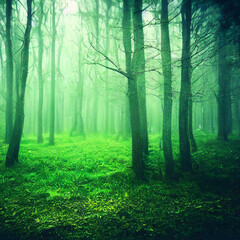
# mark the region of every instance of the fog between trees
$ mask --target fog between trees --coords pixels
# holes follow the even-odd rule
[[[1,120],[4,124],[5,142],[9,144],[6,164],[10,166],[17,162],[20,143],[22,136],[34,136],[39,144],[47,141],[53,146],[55,134],[82,135],[82,141],[90,134],[114,135],[118,138],[132,138],[132,162],[134,171],[139,179],[145,179],[144,169],[147,160],[149,141],[148,134],[159,134],[160,148],[163,148],[167,175],[172,175],[175,169],[172,148],[171,134],[179,136],[181,168],[185,171],[192,171],[191,153],[198,149],[193,135],[197,131],[213,132],[219,140],[227,141],[230,134],[240,134],[240,126],[239,103],[240,99],[239,78],[239,20],[238,11],[240,7],[239,1],[202,1],[186,0],[182,1],[102,0],[68,0],[36,0],[18,1],[1,1],[0,9],[1,19],[0,75],[1,79],[0,90],[0,111]]]

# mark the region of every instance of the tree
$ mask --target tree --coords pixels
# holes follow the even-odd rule
[[[132,138],[132,161],[133,169],[138,179],[144,179],[144,167],[143,150],[140,122],[140,115],[138,95],[137,82],[137,78],[132,73],[132,58],[131,35],[131,17],[129,0],[123,0],[123,19],[122,23],[123,33],[123,39],[125,54],[125,60],[126,68],[128,83],[128,92],[129,102],[130,118]],[[139,3],[135,0],[135,4]]]
[[[147,122],[146,99],[145,76],[145,64],[144,41],[143,23],[142,16],[142,0],[135,0],[134,2],[133,13],[133,20],[134,42],[134,52],[132,62],[132,73],[136,79],[138,88],[138,93],[140,116],[140,120],[141,136],[143,144],[143,149],[145,154],[148,155],[148,137]]]
[[[179,115],[179,132],[180,152],[180,156],[181,166],[184,171],[191,171],[192,167],[192,164],[190,148],[189,134],[188,119],[189,114],[188,111],[188,104],[190,89],[190,68],[191,64],[190,47],[190,37],[191,15],[191,0],[187,0],[183,2],[181,10],[182,22],[182,55],[181,64],[182,62],[181,71],[181,88],[180,92]]]
[[[52,0],[52,40],[51,65],[51,92],[50,111],[50,128],[49,143],[50,145],[54,145],[54,141],[55,125],[55,52],[56,38],[56,34],[55,11],[55,0]]]
[[[109,18],[110,11],[112,4],[112,0],[107,0],[106,3],[107,7],[106,12],[106,50],[105,54],[107,57],[109,53],[110,43],[110,26],[109,28],[110,16]],[[108,81],[108,71],[106,71],[105,88],[106,93],[105,106],[105,134],[108,134],[109,132],[109,98]],[[108,60],[106,60],[106,66],[108,66]]]
[[[42,31],[41,27],[42,27],[43,14],[44,0],[40,0],[39,6],[38,25],[37,31],[38,35],[38,74],[39,92],[38,113],[38,135],[37,140],[38,138],[38,143],[42,143],[43,141],[42,131],[43,131],[42,121],[43,105],[43,83],[42,68],[43,50],[43,40]]]
[[[84,139],[85,137],[84,125],[82,113],[83,111],[83,95],[84,79],[82,59],[81,44],[81,42],[79,42],[78,49],[79,53],[78,54],[78,69],[79,67],[78,74],[79,79],[78,83],[78,87],[79,101],[79,131],[80,135],[82,135]]]
[[[17,83],[17,93],[15,117],[13,129],[6,157],[6,166],[10,166],[14,165],[14,163],[18,161],[18,157],[21,139],[23,130],[24,122],[24,106],[25,92],[28,73],[29,53],[30,34],[31,30],[32,12],[32,0],[27,0],[27,22],[25,31],[24,35],[24,39],[23,46],[21,54],[22,57],[21,62],[21,77],[19,81]]]
[[[11,28],[12,8],[12,0],[6,0],[6,66],[7,86],[6,106],[5,123],[6,121],[5,136],[5,143],[9,143],[11,137],[13,125],[13,58],[12,47],[11,32]]]
[[[163,151],[166,164],[166,175],[168,176],[173,174],[174,170],[174,164],[172,152],[171,130],[172,112],[172,83],[171,60],[171,53],[169,33],[168,10],[168,0],[162,0],[161,17],[161,47],[162,63],[164,82],[164,97],[163,120]]]
[[[190,69],[189,86],[189,91],[188,108],[188,126],[189,134],[190,144],[192,152],[196,152],[197,150],[197,146],[193,133],[193,101],[192,90],[191,81],[192,75],[192,71],[191,62],[190,65]]]
[[[218,81],[219,89],[217,98],[218,108],[218,139],[221,140],[227,141],[228,140],[229,128],[229,116],[231,107],[230,96],[230,86],[229,69],[227,61],[226,41],[226,37],[223,28],[220,29],[219,38],[219,44],[218,65]]]
[[[96,92],[94,96],[93,116],[93,132],[97,132],[98,126],[98,101],[99,103],[98,94],[98,82],[97,80],[98,76],[97,72],[97,68],[95,68],[95,84]],[[95,0],[96,5],[95,6],[95,17],[94,21],[96,36],[96,49],[99,49],[99,0]]]

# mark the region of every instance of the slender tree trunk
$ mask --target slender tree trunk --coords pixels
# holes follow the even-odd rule
[[[42,134],[43,130],[42,116],[43,110],[43,85],[42,68],[43,50],[43,40],[41,27],[42,25],[43,14],[43,10],[44,0],[41,0],[40,3],[39,15],[38,32],[38,74],[39,91],[38,114],[38,143],[42,143],[43,142],[43,138]]]
[[[191,82],[189,88],[190,89],[189,94],[189,103],[188,101],[189,106],[187,107],[189,107],[188,112],[188,122],[189,120],[188,124],[189,126],[188,125],[189,131],[189,137],[190,141],[191,149],[192,152],[196,152],[197,150],[197,146],[193,133],[193,104],[192,97],[191,86]]]
[[[1,89],[5,92],[5,82],[4,71],[3,56],[2,51],[2,47],[0,47],[0,55],[1,69],[1,85],[2,85]]]
[[[5,126],[5,143],[9,143],[11,137],[13,125],[13,55],[12,50],[11,31],[11,27],[12,7],[12,0],[7,0],[6,3],[6,66],[7,86],[6,106],[5,121],[6,125]]]
[[[125,112],[124,117],[124,124],[125,122],[124,127],[125,125],[124,130],[124,136],[128,138],[129,136],[130,138],[131,132],[130,118],[129,105],[129,97],[127,94],[124,99],[124,104],[125,106],[124,111],[125,109],[124,114]]]
[[[55,14],[55,0],[52,0],[52,43],[51,68],[51,93],[50,112],[50,128],[49,143],[50,145],[54,145],[55,124],[55,51],[56,37],[56,33]]]
[[[126,65],[126,69],[128,76],[127,75],[128,81],[129,105],[130,114],[130,118],[132,137],[132,161],[133,169],[138,179],[144,179],[144,168],[143,149],[141,137],[140,122],[140,118],[139,103],[138,98],[137,83],[136,79],[132,75],[132,64],[131,57],[132,53],[131,46],[131,30],[130,28],[131,24],[131,20],[130,7],[129,0],[123,0],[123,20],[122,24],[123,30],[123,40],[125,52]]]
[[[85,138],[84,124],[82,115],[83,103],[83,93],[84,81],[83,66],[81,60],[81,42],[80,42],[78,47],[79,49],[79,81],[79,129],[80,135],[81,135]]]
[[[59,42],[57,60],[57,68],[56,66],[57,72],[57,83],[56,81],[57,91],[58,95],[56,97],[57,101],[56,102],[56,131],[58,134],[63,132],[63,129],[62,124],[64,116],[64,112],[62,110],[62,106],[63,90],[62,82],[61,69],[61,59],[63,44],[63,36],[62,34],[61,39]]]
[[[232,132],[232,106],[231,101],[232,103],[231,94],[231,77],[229,72],[228,78],[227,91],[226,101],[227,107],[226,105],[227,113],[227,130],[228,134],[231,134]]]
[[[94,82],[96,90],[96,93],[94,95],[93,115],[93,119],[92,117],[93,123],[93,132],[97,132],[98,128],[98,82],[97,80],[98,76],[97,71],[97,67],[95,67],[95,78]],[[95,22],[96,42],[96,49],[99,49],[99,0],[95,0],[96,4],[96,10],[95,8],[96,13]]]
[[[189,78],[189,91],[188,108],[188,125],[189,135],[191,150],[192,152],[196,152],[197,150],[197,146],[193,133],[193,103],[192,88],[191,83],[193,68],[192,70],[191,60],[189,60]]]
[[[237,132],[239,137],[240,137],[240,114],[239,107],[240,95],[240,91],[239,87],[240,87],[238,79],[233,79],[233,96],[232,94],[233,100],[233,108],[235,117],[236,127]]]
[[[218,78],[219,90],[217,98],[218,108],[218,139],[221,140],[227,141],[228,139],[228,135],[229,131],[228,126],[229,126],[228,119],[228,108],[229,80],[229,76],[227,62],[226,57],[227,53],[226,52],[226,43],[225,34],[221,28],[220,31],[219,48],[220,50],[218,56]]]
[[[169,176],[173,174],[174,170],[174,164],[172,152],[171,130],[172,112],[172,83],[171,60],[171,53],[169,33],[168,12],[168,0],[162,0],[161,17],[161,46],[162,64],[164,80],[164,97],[163,120],[163,151],[166,164],[166,175]]]
[[[73,102],[74,102],[74,108],[73,112],[74,110],[73,120],[73,124],[72,128],[70,132],[70,135],[71,137],[76,130],[77,128],[78,113],[77,115],[78,110],[78,106],[77,101],[78,97],[77,95],[79,94],[76,94],[76,96]]]
[[[240,102],[239,98],[236,97],[235,102],[235,106],[234,104],[235,108],[236,121],[237,123],[238,135],[240,138],[240,119],[239,104],[239,100]]]
[[[26,85],[28,72],[29,53],[30,33],[31,29],[32,13],[32,0],[27,0],[27,24],[24,36],[23,48],[22,50],[21,73],[21,78],[19,82],[19,88],[17,94],[17,99],[16,108],[15,119],[12,133],[6,157],[6,166],[10,166],[14,165],[15,162],[18,161],[18,157],[21,139],[23,130],[24,120],[24,102]]]
[[[206,131],[206,126],[205,113],[204,102],[202,98],[201,109],[202,123],[202,127],[203,131]]]
[[[191,0],[187,0],[183,2],[181,11],[182,19],[182,56],[181,79],[180,101],[179,108],[179,130],[180,152],[180,156],[181,166],[184,171],[192,171],[192,164],[190,148],[189,133],[188,119],[189,115],[188,110],[188,104],[190,89],[190,68],[191,64],[190,51],[190,37],[191,15]]]
[[[214,111],[213,100],[211,100],[210,106],[211,120],[211,132],[214,133],[215,132],[214,127]]]
[[[105,102],[105,134],[108,135],[109,131],[109,100],[108,83],[108,68],[106,71],[105,88],[106,95]],[[108,56],[109,52],[110,43],[109,28],[109,23],[110,19],[109,17],[110,9],[112,4],[112,0],[107,0],[106,20],[106,48],[105,55]],[[107,59],[105,65],[108,66],[108,61]]]
[[[147,119],[146,102],[146,98],[145,75],[145,64],[144,41],[143,23],[142,16],[142,0],[134,0],[133,15],[134,40],[134,51],[132,63],[132,67],[133,71],[132,73],[134,78],[136,78],[138,89],[139,99],[140,121],[141,133],[143,144],[143,149],[145,154],[148,155],[148,134]]]

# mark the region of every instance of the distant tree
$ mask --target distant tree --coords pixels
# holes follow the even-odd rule
[[[95,83],[96,92],[94,95],[93,115],[92,119],[93,123],[93,132],[97,132],[98,128],[98,107],[99,103],[98,94],[98,82],[97,80],[98,76],[97,72],[97,68],[95,68]],[[95,45],[96,43],[96,49],[99,49],[99,0],[95,0],[95,13],[94,22],[96,37],[95,41],[96,39]]]
[[[38,77],[39,91],[38,110],[38,133],[37,140],[38,138],[38,143],[42,143],[43,141],[42,131],[43,131],[42,115],[43,113],[43,82],[42,69],[43,49],[43,45],[42,26],[43,17],[44,13],[43,11],[44,5],[44,1],[46,0],[40,0],[39,4],[38,17],[38,25],[37,29],[38,37]]]
[[[76,86],[76,90],[74,94],[74,115],[73,124],[72,128],[70,132],[70,136],[72,136],[74,132],[78,131],[77,130],[77,126],[79,125],[79,134],[85,138],[85,134],[83,118],[82,113],[83,115],[83,96],[84,90],[83,92],[84,82],[84,78],[82,56],[82,49],[81,45],[82,45],[81,41],[79,41],[78,46],[78,80]]]
[[[13,122],[13,54],[12,50],[11,29],[12,9],[12,0],[6,0],[6,45],[5,43],[6,49],[6,67],[7,85],[6,104],[5,123],[6,121],[5,134],[5,142],[8,143],[10,142],[11,134],[12,134]]]
[[[27,22],[25,31],[24,36],[23,46],[21,54],[22,57],[21,62],[21,77],[17,83],[16,106],[15,117],[13,129],[6,157],[6,166],[10,166],[14,165],[14,163],[18,161],[18,157],[21,139],[23,130],[24,122],[24,106],[25,92],[28,72],[29,54],[30,33],[31,29],[32,15],[32,0],[27,0]]]
[[[83,96],[84,90],[83,92],[84,82],[84,73],[83,69],[84,65],[83,66],[82,59],[81,42],[79,42],[78,47],[78,78],[79,78],[78,82],[78,86],[79,104],[79,110],[78,108],[79,114],[79,131],[80,135],[84,137],[85,138],[84,122],[83,119]]]
[[[106,13],[106,22],[105,20],[106,28],[106,41],[105,54],[107,57],[109,53],[110,43],[110,29],[109,25],[110,19],[110,11],[112,4],[112,0],[106,0],[106,6],[107,4]],[[109,92],[108,75],[108,71],[106,71],[105,88],[106,95],[105,102],[105,134],[108,134],[109,132]],[[106,62],[105,65],[108,66],[108,61],[106,58]]]
[[[218,64],[218,81],[219,89],[217,97],[218,109],[218,139],[221,140],[227,141],[228,139],[230,120],[231,122],[231,117],[228,116],[231,115],[231,100],[230,83],[229,68],[227,60],[227,55],[226,38],[225,33],[223,28],[220,28],[219,35],[219,43]]]
[[[54,145],[55,124],[55,54],[56,36],[56,25],[55,20],[56,16],[55,9],[55,0],[52,0],[52,36],[51,63],[51,92],[50,111],[50,128],[49,143],[50,145]]]

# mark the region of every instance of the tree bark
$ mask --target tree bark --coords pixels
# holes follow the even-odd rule
[[[83,90],[84,82],[83,67],[81,60],[81,44],[80,42],[78,47],[79,49],[79,81],[78,91],[79,89],[79,131],[80,135],[81,135],[85,138],[84,124],[82,115],[83,103]]]
[[[56,107],[56,114],[55,112],[56,118],[56,131],[58,134],[63,132],[63,125],[64,113],[62,110],[64,102],[63,100],[64,96],[63,86],[63,82],[61,74],[61,59],[63,44],[63,34],[60,41],[58,41],[59,45],[58,47],[57,64],[57,68],[56,66],[57,72],[57,77],[56,86],[58,94],[56,98],[56,104],[55,109]]]
[[[54,145],[55,124],[55,51],[56,37],[56,33],[55,14],[55,0],[52,0],[52,42],[51,65],[51,91],[50,110],[50,128],[49,143],[50,145]]]
[[[181,11],[182,19],[182,51],[181,82],[180,96],[179,111],[179,130],[180,152],[180,156],[181,166],[184,171],[192,171],[192,164],[190,146],[189,136],[188,115],[189,117],[188,108],[188,104],[190,89],[190,70],[191,62],[190,64],[191,59],[190,52],[190,37],[191,15],[191,0],[187,0],[183,2]]]
[[[226,38],[225,34],[221,28],[220,29],[219,44],[218,65],[218,81],[219,89],[217,98],[218,108],[218,139],[221,140],[227,141],[228,140],[229,128],[229,115],[228,117],[229,111],[228,106],[229,90],[229,76],[227,63],[226,56],[227,55],[226,50]]]
[[[135,174],[138,179],[144,179],[144,170],[143,149],[141,136],[140,123],[140,114],[139,107],[137,83],[136,79],[132,75],[132,64],[131,57],[132,53],[131,44],[131,30],[130,28],[131,24],[131,20],[130,7],[129,0],[123,0],[123,20],[122,24],[123,30],[123,40],[125,53],[126,67],[128,82],[129,106],[130,114],[130,118],[132,138],[132,163],[133,169]]]
[[[144,154],[148,155],[148,134],[147,119],[146,102],[146,98],[145,75],[145,64],[144,41],[143,23],[142,16],[142,0],[134,0],[133,15],[133,19],[134,41],[134,52],[132,62],[132,69],[133,69],[132,73],[134,78],[136,78],[138,90],[138,94],[140,115],[140,119],[141,137],[143,142],[143,146]]]
[[[32,13],[32,0],[27,0],[27,24],[25,32],[24,37],[23,47],[21,57],[22,55],[21,68],[21,78],[19,82],[19,88],[17,94],[17,98],[16,109],[14,125],[10,141],[9,146],[6,157],[6,166],[10,166],[14,165],[15,162],[18,161],[18,157],[21,139],[23,130],[24,120],[24,102],[26,85],[28,72],[29,54],[30,33],[31,29]]]
[[[237,122],[237,125],[238,135],[240,139],[240,116],[239,107],[239,103],[240,99],[236,97],[235,102],[234,108]]]
[[[124,98],[124,114],[125,112],[124,117],[124,137],[129,138],[131,134],[130,116],[129,107],[129,97],[127,94]]]
[[[92,117],[93,123],[93,132],[97,132],[98,128],[98,82],[97,80],[98,76],[97,72],[97,68],[95,66],[95,79],[94,83],[95,85],[96,91],[94,95],[93,115],[93,119]],[[96,4],[96,8],[95,10],[96,14],[94,22],[95,26],[96,38],[96,49],[99,49],[99,0],[95,0]]]
[[[162,0],[161,17],[161,45],[162,65],[164,81],[164,97],[163,120],[163,151],[166,164],[166,175],[169,176],[174,173],[174,164],[172,152],[171,130],[172,112],[172,82],[171,59],[171,51],[169,33],[168,10],[168,0]]]
[[[7,85],[6,105],[5,124],[6,122],[5,129],[5,143],[9,143],[11,137],[13,126],[13,57],[12,48],[11,31],[11,27],[12,7],[12,0],[6,0],[6,69]]]
[[[109,100],[108,83],[108,70],[106,70],[105,88],[106,95],[105,102],[105,134],[108,135],[109,131]],[[105,55],[108,56],[109,52],[110,43],[110,39],[109,32],[110,34],[109,23],[110,19],[109,17],[110,9],[112,4],[112,0],[107,0],[106,5],[107,3],[106,16],[106,48]],[[108,61],[106,58],[106,62],[105,64],[108,68]]]
[[[1,91],[2,89],[5,93],[5,82],[4,71],[3,56],[2,51],[2,47],[0,47],[0,55],[1,69],[1,85],[2,83]]]
[[[39,91],[38,110],[38,143],[42,143],[43,142],[43,138],[42,134],[43,130],[42,116],[43,110],[43,85],[42,68],[43,50],[43,39],[41,27],[42,25],[43,14],[43,10],[44,0],[40,0],[39,16],[38,29],[38,71],[38,75]]]
[[[189,103],[188,101],[189,106],[187,107],[189,107],[188,112],[189,110],[188,115],[188,121],[189,135],[191,150],[192,152],[196,152],[197,150],[197,146],[193,133],[193,103],[192,96],[191,85],[191,81],[190,79],[189,94]]]

